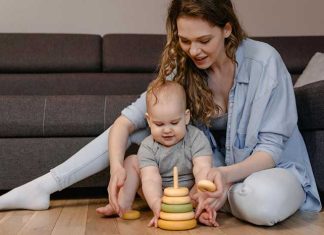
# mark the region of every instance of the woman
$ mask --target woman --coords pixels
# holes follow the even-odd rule
[[[245,38],[244,33],[237,20],[230,0],[173,0],[170,4],[167,22],[167,43],[161,61],[160,77],[171,77],[186,87],[190,111],[195,124],[203,130],[210,140],[214,153],[214,167],[208,176],[216,183],[218,190],[197,207],[197,216],[203,209],[216,212],[221,209],[229,211],[236,217],[255,224],[272,225],[292,215],[296,210],[318,211],[322,208],[305,146],[297,126],[297,115],[294,95],[290,77],[278,53],[268,45]],[[51,172],[0,197],[0,209],[24,208],[29,209],[47,209],[49,204],[49,195],[89,176],[107,167],[107,137],[109,132],[109,149],[111,176],[108,189],[110,202],[118,213],[117,192],[125,180],[126,174],[122,164],[125,151],[130,142],[140,142],[145,136],[145,92],[135,103],[123,110],[123,117],[116,121],[113,128],[108,130],[61,165],[55,168]],[[202,222],[209,225],[209,218],[200,217]]]
[[[276,50],[269,45],[246,38],[234,12],[231,0],[175,0],[170,3],[167,22],[167,42],[162,58],[159,78],[171,78],[185,86],[190,109],[196,125],[202,129],[209,138],[214,151],[214,167],[208,175],[217,185],[218,191],[207,196],[211,197],[197,208],[196,214],[197,218],[204,209],[215,212],[221,209],[231,212],[234,216],[258,225],[272,225],[287,218],[297,210],[318,211],[322,208],[305,145],[297,126],[297,114],[294,93],[290,76],[282,60]],[[139,99],[135,104],[124,110],[123,114],[131,121],[130,126],[143,126],[142,114],[136,117],[132,113],[140,113],[144,106],[143,100]],[[113,173],[110,185],[111,201],[118,208],[115,197],[116,182],[123,182],[123,177]],[[118,164],[114,163],[114,155],[111,155],[111,167],[122,173],[121,157]],[[215,224],[207,218],[200,216],[200,221],[208,225]],[[224,206],[228,198],[229,205]]]

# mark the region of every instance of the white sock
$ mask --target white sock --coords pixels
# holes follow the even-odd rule
[[[44,210],[49,208],[50,194],[59,190],[58,185],[51,173],[48,173],[44,175],[19,187],[16,188],[1,196],[0,197],[0,210],[22,209],[35,210]]]

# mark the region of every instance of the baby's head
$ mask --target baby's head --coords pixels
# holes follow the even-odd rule
[[[146,117],[151,130],[151,133],[155,141],[156,141],[163,145],[167,146],[171,146],[179,142],[185,136],[186,132],[186,126],[190,120],[190,111],[186,107],[186,96],[184,88],[178,83],[173,81],[168,81],[162,82],[155,80],[149,85],[146,97],[146,102],[147,110]]]

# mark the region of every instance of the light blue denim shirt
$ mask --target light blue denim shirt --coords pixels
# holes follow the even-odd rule
[[[300,209],[307,211],[319,211],[321,208],[321,204],[305,144],[297,126],[297,113],[294,92],[290,75],[279,54],[274,48],[267,44],[249,39],[245,39],[239,47],[236,53],[237,66],[236,66],[234,83],[229,94],[227,131],[226,132],[225,157],[218,151],[219,147],[208,129],[203,130],[210,140],[213,150],[216,165],[229,165],[240,162],[250,156],[253,152],[262,151],[269,153],[272,157],[277,167],[283,168],[287,169],[297,176],[303,187],[306,193],[306,200]],[[145,99],[146,93],[143,93],[138,100],[123,110],[122,114],[128,118],[134,124],[137,129],[146,128],[145,114],[146,110]]]

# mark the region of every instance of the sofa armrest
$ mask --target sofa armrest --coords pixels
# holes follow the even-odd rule
[[[305,131],[318,130],[324,130],[324,101],[323,103],[324,95],[324,81],[317,81],[319,82],[312,83],[301,87],[295,88],[296,101],[297,105],[298,115],[298,125],[300,129]]]

